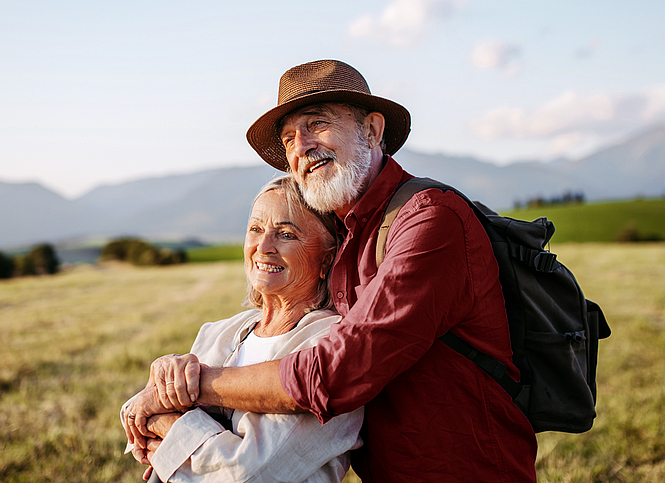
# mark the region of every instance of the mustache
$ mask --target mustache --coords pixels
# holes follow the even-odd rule
[[[334,163],[337,157],[335,152],[326,148],[317,150],[301,158],[301,160],[299,163],[298,173],[302,179],[309,167],[321,161],[327,159],[331,159]]]

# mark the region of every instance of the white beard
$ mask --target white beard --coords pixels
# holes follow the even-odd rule
[[[306,202],[312,209],[322,213],[331,212],[356,202],[364,192],[367,187],[369,181],[371,165],[371,150],[367,141],[358,130],[354,143],[354,154],[345,164],[337,163],[337,156],[335,152],[327,149],[321,149],[300,160],[300,165],[303,166],[299,173],[301,191]],[[309,175],[305,176],[304,168],[326,158],[330,158],[335,170],[330,178],[325,178]]]

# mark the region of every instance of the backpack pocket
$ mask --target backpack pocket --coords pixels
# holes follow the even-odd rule
[[[593,395],[587,383],[587,335],[585,331],[578,331],[564,334],[527,331],[525,335],[525,348],[531,371],[531,386],[528,416],[536,432],[553,430],[557,431],[584,432],[591,428],[595,415]]]

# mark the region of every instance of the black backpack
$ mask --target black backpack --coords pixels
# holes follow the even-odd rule
[[[556,255],[544,249],[554,232],[554,225],[544,217],[530,222],[503,217],[478,202],[472,202],[463,194],[454,188],[429,178],[413,178],[403,183],[394,194],[388,206],[379,230],[376,248],[377,267],[383,261],[388,230],[403,205],[417,192],[431,188],[454,192],[468,203],[486,231],[499,266],[499,276],[507,311],[514,362],[522,376],[518,384],[506,372],[507,368],[495,359],[474,349],[470,344],[449,332],[440,338],[443,342],[475,363],[503,387],[531,422],[535,432],[552,431],[579,433],[587,431],[592,427],[595,415],[598,340],[610,336],[610,329],[599,306],[585,298],[572,273],[556,259]]]

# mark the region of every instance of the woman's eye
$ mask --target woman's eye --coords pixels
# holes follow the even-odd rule
[[[297,239],[296,235],[290,232],[282,232],[281,234],[282,238],[289,240],[293,240]]]

